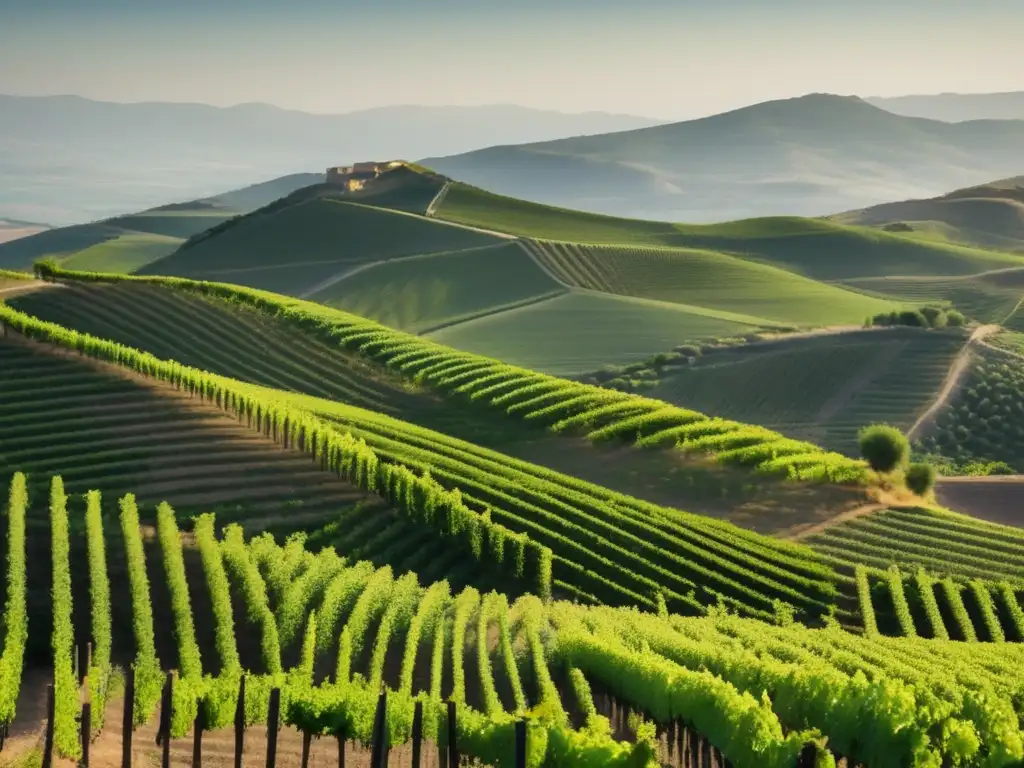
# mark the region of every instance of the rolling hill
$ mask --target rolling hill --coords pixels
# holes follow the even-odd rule
[[[238,215],[251,211],[295,190],[321,180],[322,176],[315,174],[294,174],[203,199],[163,205],[133,214],[120,215],[90,223],[47,229],[0,244],[0,268],[28,270],[35,261],[50,258],[66,263],[77,269],[93,269],[118,272],[132,272],[176,250],[187,238]]]
[[[619,132],[525,144],[496,146],[459,155],[431,157],[420,162],[445,174],[498,193],[544,203],[609,214],[697,222],[770,215],[824,215],[831,211],[858,208],[898,199],[921,197],[999,177],[1024,163],[1024,120],[1006,121],[987,120],[956,124],[895,115],[855,97],[814,94],[805,97],[764,103],[702,119]]]
[[[312,300],[515,363],[561,374],[581,374],[605,364],[630,364],[685,342],[783,329],[862,324],[865,318],[919,301],[910,297],[880,297],[852,283],[854,290],[828,281],[896,274],[966,274],[1024,264],[1020,257],[810,219],[761,219],[702,226],[606,217],[494,195],[414,165],[402,164],[353,192],[331,184],[313,185],[194,236],[170,255],[142,266],[136,273],[232,282]]]
[[[1011,252],[1024,252],[1024,175],[977,186],[957,190],[934,198],[882,204],[864,209],[833,215],[830,219],[841,223],[877,227],[890,231],[913,232],[922,237]]]
[[[1024,575],[1019,530],[897,502],[860,464],[781,434],[650,398],[592,387],[443,346],[323,304],[231,284],[69,271],[51,263],[37,267],[48,281],[0,303],[0,480],[11,490],[0,533],[8,564],[0,688],[0,725],[13,725],[4,760],[39,742],[38,698],[52,679],[56,750],[77,757],[80,686],[72,665],[75,643],[95,643],[87,674],[96,727],[91,756],[121,755],[122,670],[131,664],[138,763],[152,758],[157,710],[170,731],[170,754],[184,762],[201,739],[207,762],[231,754],[236,697],[244,674],[243,723],[260,727],[272,718],[272,688],[281,691],[280,762],[298,763],[303,741],[316,759],[366,761],[367,753],[350,743],[386,729],[393,758],[405,760],[417,703],[428,744],[445,746],[452,731],[463,755],[499,766],[513,765],[515,722],[524,719],[532,759],[545,765],[639,768],[679,764],[678,736],[716,765],[791,767],[806,764],[1013,766],[1024,758],[1021,712]],[[265,211],[224,223],[168,259],[231,237],[234,250],[207,253],[242,265],[248,247],[264,267],[272,254],[247,233],[282,215],[345,216],[351,243],[397,248],[412,229],[427,242],[450,229],[489,241],[430,254],[368,258],[350,279],[386,273],[338,300],[387,310],[398,267],[436,261],[446,285],[472,284],[507,262],[491,295],[465,287],[451,294],[504,303],[491,315],[424,290],[424,308],[462,311],[439,334],[577,301],[643,308],[635,328],[605,308],[577,325],[635,337],[655,311],[693,314],[701,322],[746,322],[705,277],[725,269],[753,306],[775,313],[770,284],[820,313],[851,292],[749,258],[677,245],[523,241],[388,207],[306,191]],[[787,418],[822,410],[815,398],[877,368],[895,414],[918,402],[964,346],[964,331],[891,328],[795,336],[709,353],[678,377],[736,369],[755,359],[758,369],[704,388],[757,404],[758,391],[787,395]],[[398,237],[385,243],[359,239],[359,226],[386,220]],[[251,728],[246,761],[263,760],[263,727]],[[536,276],[580,283],[545,299]],[[159,705],[162,679],[172,669],[173,694]],[[383,688],[388,727],[372,714]],[[764,224],[730,224],[734,237]],[[420,286],[428,273],[410,271],[407,285]],[[873,398],[857,414],[882,413]],[[401,194],[409,210],[423,197]],[[626,295],[663,290],[661,298]]]

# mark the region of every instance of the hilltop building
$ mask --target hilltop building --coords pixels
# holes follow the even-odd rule
[[[360,189],[366,182],[377,177],[382,173],[401,164],[400,160],[383,163],[371,161],[355,163],[349,166],[339,166],[326,168],[326,182],[343,186],[350,190]]]

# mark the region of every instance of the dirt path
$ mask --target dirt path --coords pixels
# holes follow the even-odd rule
[[[446,197],[451,186],[451,180],[446,180],[441,188],[428,205],[424,215],[427,217],[433,217],[435,214],[437,209],[443,202]]]
[[[1000,325],[990,324],[980,326],[975,329],[960,352],[954,360],[946,376],[942,386],[934,401],[918,418],[906,433],[907,438],[913,440],[932,421],[939,411],[948,401],[958,388],[960,383],[971,359],[972,347],[976,344],[983,345],[983,339],[1001,329]]]

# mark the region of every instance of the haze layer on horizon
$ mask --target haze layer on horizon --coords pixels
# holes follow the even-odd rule
[[[432,0],[175,0],[0,0],[0,92],[21,95],[73,94],[112,101],[177,101],[229,105],[257,101],[315,113],[336,113],[396,104],[465,105],[507,103],[568,112],[604,111],[673,119],[693,118],[758,102],[815,92],[876,96],[945,92],[991,92],[1024,89],[1019,45],[1024,36],[1024,5],[1004,0],[867,0],[846,3],[835,0],[564,0]]]

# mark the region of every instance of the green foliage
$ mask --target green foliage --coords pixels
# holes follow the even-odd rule
[[[71,273],[39,264],[41,273],[48,279],[108,282],[154,283],[175,290],[236,301],[277,317],[280,321],[331,343],[338,344],[407,377],[444,390],[445,365],[436,366],[433,373],[424,373],[425,361],[463,363],[472,363],[477,366],[472,375],[479,383],[479,388],[491,387],[495,373],[518,377],[518,385],[512,394],[518,397],[538,384],[557,394],[554,400],[543,407],[574,401],[583,411],[587,401],[576,400],[581,394],[600,393],[599,401],[603,406],[611,402],[604,397],[608,392],[595,387],[564,380],[481,356],[459,353],[441,344],[389,329],[367,320],[312,304],[242,287],[174,278],[121,277],[94,273]],[[784,477],[793,476],[839,482],[855,481],[863,477],[863,464],[808,444],[804,464],[811,464],[810,457],[815,455],[819,458],[812,464],[789,472],[790,463],[783,456],[774,460],[769,467]],[[641,405],[650,412],[671,408],[667,404],[654,400],[643,400]],[[1,315],[20,329],[27,327],[25,317],[6,312]],[[480,399],[494,408],[505,402],[503,394]],[[463,394],[472,397],[477,387],[461,381],[457,386]],[[515,412],[517,418],[530,419],[532,410],[522,409]],[[566,408],[559,418],[575,415],[575,408]],[[43,328],[31,323],[34,333],[42,332]],[[688,418],[689,412],[678,409],[681,418]]]
[[[92,665],[88,672],[88,681],[92,704],[98,716],[97,726],[102,726],[107,690],[111,674],[112,628],[111,597],[107,565],[106,546],[103,529],[101,495],[97,490],[87,493],[86,529],[91,611],[91,633],[93,645]]]
[[[146,569],[144,550],[136,500],[134,494],[128,494],[120,499],[120,521],[124,544],[131,603],[136,654],[133,664],[135,675],[135,693],[134,716],[136,726],[143,724],[150,718],[160,698],[163,684],[163,677],[155,646],[155,638],[149,582]]]
[[[872,468],[879,472],[887,473],[895,471],[905,465],[909,458],[909,444],[907,440],[899,430],[887,425],[870,425],[862,429],[858,436],[861,452]]]
[[[905,479],[907,487],[913,492],[919,496],[924,496],[930,492],[935,486],[937,475],[936,470],[932,465],[925,463],[918,462],[910,464],[905,474]]]
[[[167,503],[161,503],[157,510],[157,531],[162,553],[162,557],[167,585],[170,592],[171,608],[174,619],[174,632],[178,648],[178,660],[182,677],[193,679],[202,678],[202,665],[192,618],[192,611],[180,537],[173,510]]]
[[[261,637],[261,650],[263,663],[269,674],[276,675],[282,673],[280,646],[277,628],[269,603],[264,581],[244,542],[242,529],[235,523],[225,527],[221,549],[223,560],[229,574],[235,581],[242,595],[248,621],[259,629]]]
[[[872,600],[870,583],[867,568],[858,565],[855,571],[855,578],[860,610],[865,634],[869,636],[878,636],[878,631],[877,621]]]
[[[965,326],[967,322],[966,319],[962,313],[956,310],[947,310],[946,317],[947,325],[950,327],[961,327]]]
[[[78,757],[80,753],[77,725],[80,697],[73,666],[73,657],[75,650],[70,561],[70,541],[67,502],[61,477],[54,477],[51,484],[50,505],[50,525],[51,535],[53,625],[51,645],[53,655],[54,715],[54,746],[59,753],[72,758]]]
[[[0,657],[0,725],[9,725],[14,719],[23,670],[25,647],[28,635],[26,564],[26,513],[28,505],[28,497],[25,474],[17,473],[11,479],[6,510],[7,524],[7,540],[6,599],[3,617],[4,631],[3,653]]]

